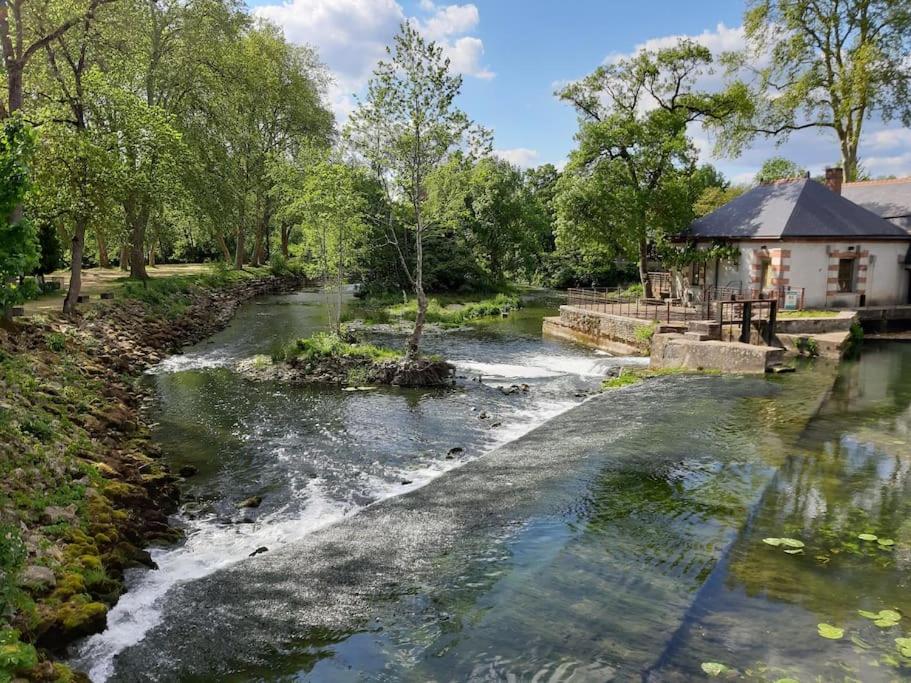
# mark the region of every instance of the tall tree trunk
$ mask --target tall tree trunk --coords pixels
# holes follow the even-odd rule
[[[149,211],[144,201],[140,200],[140,206],[138,207],[133,199],[125,204],[125,213],[130,229],[130,278],[135,279],[148,279],[145,261],[145,234],[149,216]]]
[[[281,254],[285,259],[289,259],[289,246],[291,226],[283,222],[280,229],[281,231]]]
[[[110,262],[106,240],[100,232],[96,230],[95,235],[96,243],[98,248],[99,266],[102,268],[110,268]]]
[[[647,298],[651,298],[653,294],[648,276],[648,244],[646,238],[641,238],[639,242],[639,270],[640,280],[643,286],[644,296]]]
[[[148,257],[148,263],[149,267],[155,267],[156,263],[155,262],[155,246],[154,242],[149,246]]]
[[[68,291],[63,303],[63,312],[68,315],[74,313],[76,309],[81,289],[82,277],[82,265],[85,242],[85,233],[87,220],[85,216],[78,216],[75,222],[74,232],[71,242],[71,254],[70,277]]]
[[[844,140],[841,145],[842,149],[842,162],[844,177],[844,182],[853,182],[857,180],[859,168],[858,151],[858,146],[856,141]]]
[[[225,263],[229,264],[232,260],[230,250],[223,234],[219,232],[217,236],[218,245],[221,250]]]
[[[237,228],[236,235],[235,269],[239,270],[243,269],[244,263],[244,230],[242,225]]]
[[[121,246],[120,250],[119,265],[119,269],[122,271],[127,271],[129,268],[128,264],[129,260],[130,248],[128,242],[124,242]]]
[[[257,226],[254,241],[254,246],[252,256],[252,266],[260,266],[263,262],[263,247],[262,243],[263,241],[262,228],[261,224]]]
[[[413,330],[407,342],[406,357],[413,360],[420,356],[420,344],[426,317],[428,302],[423,286],[423,249],[422,236],[423,228],[419,209],[416,209],[417,225],[415,233],[415,264],[414,289],[417,300],[417,311]]]

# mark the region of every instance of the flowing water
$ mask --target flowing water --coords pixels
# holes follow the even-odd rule
[[[152,552],[160,570],[130,575],[130,590],[110,613],[108,630],[84,642],[75,661],[97,680],[526,680],[530,681],[689,680],[705,677],[703,664],[724,665],[723,676],[748,680],[897,680],[911,673],[894,640],[911,634],[911,619],[880,627],[857,611],[895,610],[911,617],[908,588],[911,545],[911,345],[870,345],[859,360],[836,369],[821,363],[780,378],[670,377],[587,399],[609,368],[643,360],[611,357],[540,337],[542,307],[530,306],[509,319],[428,337],[427,348],[455,361],[460,375],[456,389],[353,391],[252,382],[233,373],[231,363],[327,325],[318,293],[264,298],[244,307],[227,330],[155,369],[157,438],[173,467],[193,463],[200,472],[186,483],[179,522],[188,530],[185,544]],[[806,544],[796,554],[762,541],[783,536]],[[817,634],[822,623],[845,630],[836,641]],[[236,503],[251,495],[263,496],[261,507],[241,510]]]

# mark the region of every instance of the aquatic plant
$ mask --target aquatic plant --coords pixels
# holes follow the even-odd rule
[[[834,640],[838,640],[844,637],[844,629],[824,623],[821,623],[817,625],[818,633],[821,637]]]

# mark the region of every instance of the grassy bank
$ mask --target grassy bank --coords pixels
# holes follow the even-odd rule
[[[426,315],[427,322],[449,327],[455,327],[476,320],[507,315],[521,307],[521,299],[514,293],[498,293],[494,295],[477,294],[473,295],[437,295],[429,299]],[[417,303],[415,299],[404,302],[396,302],[390,298],[373,298],[365,301],[348,315],[352,318],[359,317],[371,324],[381,324],[399,321],[414,321],[417,314]]]
[[[71,640],[103,629],[107,612],[123,592],[123,573],[129,566],[152,566],[145,547],[151,543],[172,541],[179,536],[167,523],[177,504],[176,480],[161,462],[139,410],[143,392],[134,381],[144,368],[186,342],[197,340],[218,329],[230,316],[237,301],[277,286],[277,281],[263,277],[265,270],[239,273],[221,270],[123,285],[114,299],[89,307],[79,321],[39,314],[0,329],[0,681],[23,677],[33,680],[71,680],[74,674],[53,659]]]

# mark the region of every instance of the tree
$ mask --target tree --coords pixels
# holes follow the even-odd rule
[[[5,314],[9,308],[22,300],[22,292],[16,281],[38,265],[38,253],[37,240],[33,224],[24,218],[16,209],[23,201],[30,186],[28,165],[33,149],[33,135],[18,115],[5,120],[0,131],[0,310]]]
[[[782,140],[795,131],[810,129],[832,129],[838,138],[846,181],[857,179],[859,146],[865,120],[877,113],[887,120],[898,118],[907,126],[911,126],[911,14],[911,4],[904,0],[750,0],[744,22],[748,48],[738,54],[727,55],[726,59],[733,70],[749,70],[755,74],[751,96],[752,110],[730,128],[728,149],[739,150],[755,135],[771,136]]]
[[[36,54],[52,42],[62,37],[73,27],[91,22],[98,7],[114,0],[92,0],[73,4],[50,0],[0,0],[0,46],[6,78],[6,102],[0,101],[0,120],[10,116],[23,107],[23,84],[26,67]]]
[[[467,116],[456,107],[454,101],[461,88],[462,78],[449,72],[449,60],[443,57],[442,48],[435,43],[426,41],[410,23],[403,23],[392,48],[387,48],[388,59],[378,64],[368,85],[367,93],[350,119],[347,136],[353,148],[367,163],[374,174],[382,182],[390,210],[399,195],[407,205],[409,226],[413,235],[414,253],[410,259],[395,229],[395,219],[392,211],[379,218],[385,222],[387,239],[392,243],[417,300],[417,312],[413,331],[407,342],[407,357],[412,360],[418,356],[428,303],[424,287],[424,237],[431,225],[425,211],[428,177],[465,138],[471,127]]]
[[[784,179],[802,177],[806,176],[807,171],[794,162],[785,158],[780,156],[776,156],[769,159],[764,162],[756,176],[756,181],[760,183]]]
[[[302,151],[295,165],[272,169],[277,181],[271,197],[280,200],[277,218],[284,224],[295,224],[300,228],[305,248],[317,258],[311,269],[311,275],[318,274],[321,278],[328,297],[333,280],[336,294],[335,310],[329,305],[330,318],[335,330],[339,334],[343,287],[347,273],[353,268],[356,246],[364,239],[366,202],[358,187],[358,169],[332,159],[325,150],[309,148]]]
[[[476,161],[457,155],[432,174],[428,182],[429,212],[437,222],[450,228],[453,240],[462,240],[471,251],[474,260],[483,267],[486,279],[491,282],[501,282],[508,277],[530,276],[542,249],[548,226],[546,210],[525,183],[522,172],[505,160],[488,157]]]
[[[590,76],[563,89],[558,95],[573,105],[579,114],[578,145],[557,187],[557,239],[565,246],[596,246],[606,254],[635,256],[646,295],[650,295],[647,268],[650,249],[685,228],[693,216],[693,204],[703,189],[690,183],[696,171],[696,151],[686,135],[687,126],[695,121],[719,125],[731,118],[743,115],[743,94],[733,90],[712,94],[695,91],[694,81],[708,69],[713,61],[709,49],[685,39],[672,48],[637,53],[634,57],[599,67]]]

